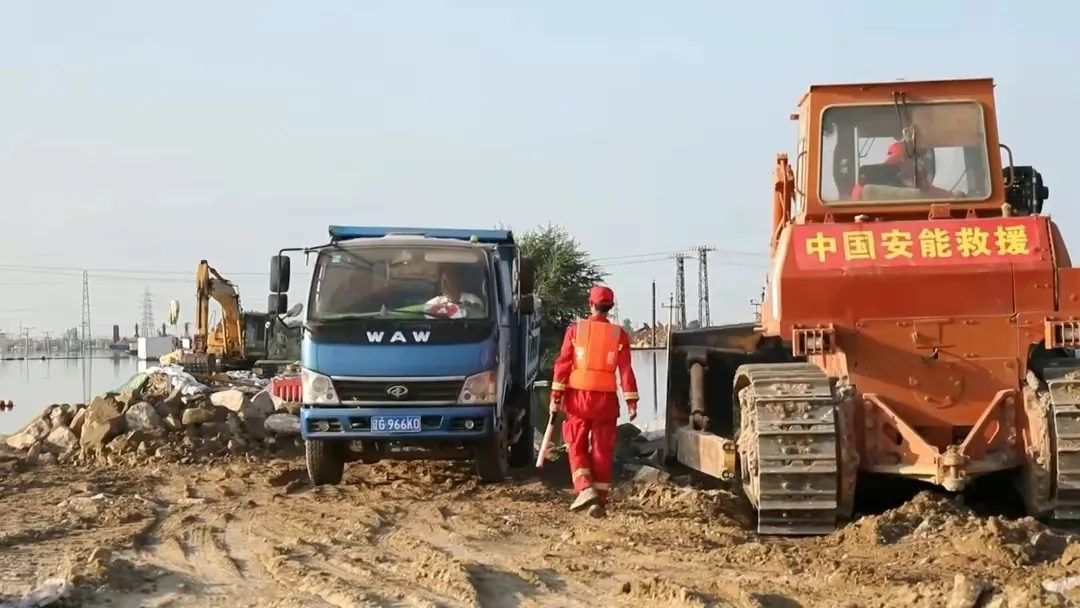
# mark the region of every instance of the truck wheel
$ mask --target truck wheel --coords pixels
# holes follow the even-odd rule
[[[510,446],[509,465],[515,468],[527,468],[535,466],[535,452],[534,421],[532,420],[530,404],[531,400],[528,394],[524,394],[520,399],[520,407],[524,408],[524,415],[520,422],[521,428],[521,433],[516,442]]]
[[[488,483],[499,483],[504,481],[509,469],[508,447],[506,439],[506,432],[505,427],[501,430],[495,431],[479,442],[475,449],[475,472],[480,481]]]
[[[324,485],[338,485],[342,481],[345,465],[343,446],[337,442],[322,440],[306,440],[305,447],[306,463],[309,477],[313,485],[317,486]]]

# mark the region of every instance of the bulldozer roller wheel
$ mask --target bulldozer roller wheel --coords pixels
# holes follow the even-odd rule
[[[854,477],[857,463],[843,457],[846,450],[842,403],[827,376],[817,367],[808,363],[745,364],[737,370],[735,384],[738,400],[737,438],[740,474],[744,492],[756,510],[759,533],[774,535],[818,535],[832,533],[840,520],[849,515],[854,491]]]
[[[1080,363],[1068,362],[1055,363],[1044,368],[1043,375],[1046,387],[1040,387],[1041,397],[1050,403],[1048,427],[1052,457],[1047,463],[1052,492],[1053,520],[1075,524],[1080,523]]]

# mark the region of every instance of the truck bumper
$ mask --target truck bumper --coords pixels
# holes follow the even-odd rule
[[[441,407],[406,408],[397,406],[388,408],[371,407],[365,408],[340,407],[336,408],[314,407],[305,407],[300,411],[301,433],[304,440],[465,440],[481,438],[488,435],[494,427],[495,405],[470,406],[448,405]],[[373,430],[372,418],[392,417],[397,421],[419,418],[419,430],[395,431]]]

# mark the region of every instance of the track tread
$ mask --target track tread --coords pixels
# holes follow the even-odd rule
[[[1052,472],[1053,476],[1053,518],[1059,521],[1080,522],[1080,361],[1074,362],[1059,362],[1046,368],[1043,374],[1050,400],[1051,412],[1051,442],[1053,446]]]
[[[743,364],[737,371],[736,379],[745,378],[750,383],[739,392],[740,434],[753,433],[753,452],[746,436],[740,436],[739,453],[744,460],[742,468],[744,489],[758,512],[758,532],[763,534],[793,536],[829,534],[836,529],[840,512],[839,454],[840,432],[837,420],[840,415],[839,400],[829,379],[820,368],[808,363]],[[752,421],[745,420],[752,407]]]

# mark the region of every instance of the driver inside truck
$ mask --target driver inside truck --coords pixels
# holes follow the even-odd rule
[[[900,186],[904,188],[918,188],[924,197],[930,199],[938,199],[951,198],[957,195],[949,191],[938,187],[933,184],[935,173],[934,157],[918,151],[913,156],[908,153],[907,144],[903,141],[897,141],[889,146],[884,165],[899,165],[899,172]],[[851,194],[851,200],[863,200],[864,184],[857,183],[854,187]]]
[[[459,268],[447,263],[440,268],[439,277],[440,294],[426,302],[424,309],[429,316],[452,318],[482,317],[485,313],[484,301],[478,295],[465,290],[472,288],[464,266]]]

